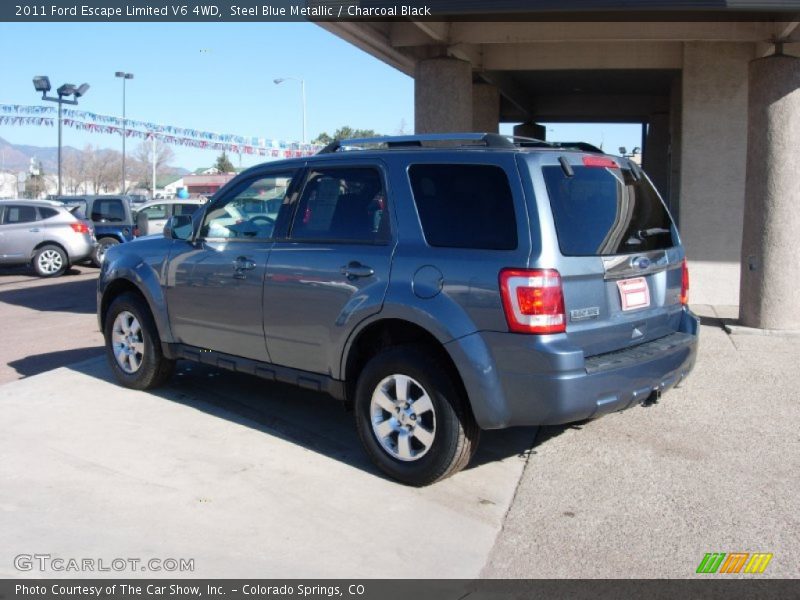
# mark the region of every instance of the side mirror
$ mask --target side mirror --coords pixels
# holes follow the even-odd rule
[[[191,238],[193,230],[192,215],[175,215],[170,218],[165,225],[163,231],[164,237],[168,239],[187,240]]]

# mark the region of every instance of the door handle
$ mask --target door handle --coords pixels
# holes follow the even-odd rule
[[[256,264],[254,261],[245,257],[237,257],[233,262],[233,266],[235,270],[239,271],[244,270],[250,270],[255,268]]]
[[[356,261],[351,261],[347,266],[342,266],[340,270],[342,274],[346,276],[350,281],[358,278],[374,276],[374,269],[368,266],[362,264]]]
[[[237,279],[245,279],[246,277],[245,271],[254,269],[256,265],[255,261],[242,256],[236,258],[233,262],[234,273],[233,277]]]

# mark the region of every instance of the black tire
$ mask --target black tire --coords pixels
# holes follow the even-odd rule
[[[103,237],[99,239],[92,255],[92,263],[97,267],[103,266],[102,265],[105,255],[109,248],[118,245],[120,243],[117,239],[109,237]]]
[[[403,345],[385,349],[371,359],[364,368],[357,382],[354,407],[357,428],[362,442],[371,459],[384,473],[401,482],[416,486],[424,486],[446,478],[464,468],[472,457],[478,445],[480,430],[475,421],[461,387],[455,380],[450,370],[436,354],[423,345]],[[372,405],[373,392],[379,388],[390,391],[388,396],[402,396],[396,390],[395,375],[411,378],[406,398],[414,398],[408,405],[412,415],[392,417],[388,410]],[[413,438],[416,427],[423,426],[427,437],[433,430],[433,440],[427,448],[415,437],[405,449],[405,456],[417,451],[419,458],[399,459],[401,432],[393,431],[381,441],[375,427],[390,421],[388,426],[409,427],[407,435]],[[413,403],[422,396],[419,392],[425,392],[431,401],[433,414],[414,414]],[[401,417],[408,425],[399,425]],[[415,417],[413,423],[407,420]]]
[[[41,277],[57,277],[62,275],[69,267],[69,260],[65,251],[60,247],[56,245],[45,245],[38,249],[34,255],[32,265],[37,275]]]
[[[175,361],[164,357],[155,323],[146,301],[139,294],[128,292],[121,295],[114,300],[109,307],[104,326],[105,347],[107,359],[117,381],[124,386],[134,389],[143,390],[154,388],[164,383],[174,373]],[[138,367],[134,368],[134,361],[128,358],[127,367],[123,367],[118,359],[114,344],[119,341],[119,337],[115,337],[115,329],[118,324],[116,319],[122,315],[122,320],[127,319],[127,315],[134,317],[139,326],[139,334],[134,334],[135,328],[130,329],[133,342],[129,354],[135,355]],[[142,350],[141,355],[133,350],[134,344]],[[117,336],[123,334],[121,329],[116,331]]]

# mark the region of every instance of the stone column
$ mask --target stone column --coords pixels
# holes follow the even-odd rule
[[[684,47],[684,64],[681,89],[682,125],[680,162],[680,232],[688,257],[691,281],[690,304],[739,305],[741,238],[746,167],[748,64],[755,56],[755,47],[752,43],[685,42]]]
[[[499,133],[499,127],[500,97],[498,88],[491,84],[479,83],[472,86],[473,120],[471,130],[476,132]]]
[[[513,127],[513,132],[515,136],[534,138],[540,140],[546,140],[546,126],[531,122],[529,123],[522,123]]]
[[[415,132],[419,134],[430,133],[465,132],[471,131],[473,126],[473,95],[472,72],[470,63],[452,58],[436,58],[418,61],[415,74]]]
[[[785,56],[771,56],[750,62],[747,161],[741,266],[740,323],[746,327],[800,330],[800,58]]]

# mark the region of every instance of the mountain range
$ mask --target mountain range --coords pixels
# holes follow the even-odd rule
[[[41,162],[43,172],[51,174],[56,173],[58,165],[58,146],[46,147],[18,144],[14,144],[0,137],[0,172],[5,171],[17,172],[22,171],[27,171],[32,157]],[[171,175],[182,176],[191,171],[178,167],[168,167],[161,170],[162,175]],[[68,156],[81,154],[80,150],[71,146],[62,146],[62,160],[68,160]],[[130,160],[135,160],[129,155]],[[116,152],[114,149],[109,151]]]

